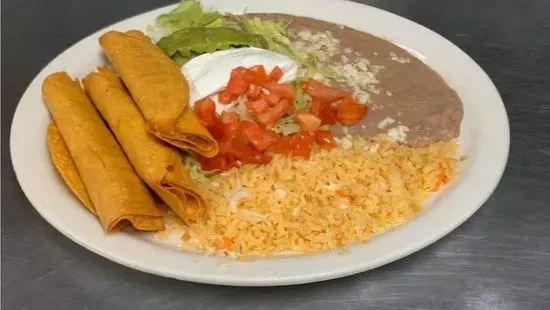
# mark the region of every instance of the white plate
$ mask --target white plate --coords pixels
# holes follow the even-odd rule
[[[13,121],[10,142],[12,159],[16,174],[23,190],[34,207],[49,223],[72,240],[94,252],[118,263],[149,273],[195,282],[245,286],[285,285],[318,281],[341,277],[365,271],[394,261],[427,246],[445,235],[469,218],[486,200],[499,182],[507,160],[509,145],[509,126],[503,103],[493,83],[477,64],[458,48],[437,34],[411,21],[378,9],[346,1],[325,0],[307,1],[288,0],[268,1],[242,0],[206,0],[202,2],[208,7],[212,5],[222,11],[241,12],[247,7],[249,12],[277,12],[307,16],[347,25],[388,39],[418,55],[441,75],[459,94],[464,104],[464,119],[460,138],[463,151],[470,156],[462,167],[461,180],[440,194],[418,218],[401,228],[374,238],[369,244],[352,247],[344,257],[335,253],[267,259],[250,262],[232,262],[223,268],[219,268],[227,259],[180,252],[164,248],[127,233],[105,236],[97,220],[83,208],[59,179],[48,157],[45,135],[49,116],[41,97],[41,84],[44,77],[55,71],[66,71],[74,77],[82,77],[103,61],[97,40],[101,33],[111,29],[124,30],[135,28],[143,29],[168,8],[159,9],[133,17],[101,30],[82,40],[65,51],[44,68],[32,82],[19,102]]]

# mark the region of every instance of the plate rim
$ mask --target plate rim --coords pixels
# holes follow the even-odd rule
[[[30,189],[24,185],[21,179],[21,171],[23,163],[15,156],[17,142],[14,134],[21,112],[21,104],[28,95],[31,88],[36,84],[40,85],[40,77],[50,65],[80,44],[90,39],[99,33],[132,19],[138,19],[144,15],[158,13],[168,10],[176,5],[170,5],[140,13],[120,20],[108,26],[102,28],[77,41],[55,57],[37,73],[19,100],[12,121],[10,132],[10,155],[16,178],[27,199],[33,207],[47,222],[64,235],[81,246],[97,254],[122,265],[144,272],[171,278],[200,283],[240,286],[273,286],[299,284],[322,281],[346,276],[377,268],[395,261],[427,247],[448,234],[469,219],[489,198],[499,184],[505,170],[508,159],[510,146],[510,129],[508,117],[504,103],[496,87],[487,74],[473,59],[457,46],[437,33],[411,20],[374,7],[349,1],[322,0],[328,2],[338,2],[343,5],[351,5],[359,7],[365,7],[377,14],[389,15],[413,24],[417,28],[421,28],[437,38],[438,40],[451,45],[466,57],[475,66],[473,67],[488,84],[490,91],[496,94],[504,114],[503,125],[504,150],[499,171],[494,176],[492,184],[488,185],[483,195],[477,199],[481,202],[473,207],[459,219],[454,221],[452,225],[447,225],[445,229],[424,238],[423,242],[418,242],[404,250],[398,251],[389,257],[382,257],[376,262],[361,266],[349,266],[343,269],[329,272],[313,274],[306,276],[269,277],[264,280],[218,276],[184,275],[171,273],[149,266],[145,266],[91,245],[85,241],[85,237],[78,236],[71,232],[44,213],[41,207],[37,207],[41,202],[33,201]]]

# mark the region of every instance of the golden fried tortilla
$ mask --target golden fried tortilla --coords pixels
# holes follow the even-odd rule
[[[145,119],[120,80],[112,70],[102,66],[97,72],[90,73],[83,81],[84,88],[103,117],[110,127],[137,173],[183,221],[194,221],[201,218],[205,215],[205,202],[198,192],[188,172],[182,162],[180,154],[170,146],[155,137],[148,131]]]
[[[152,231],[165,229],[162,214],[158,209],[151,194],[146,186],[138,177],[118,144],[77,81],[73,81],[65,72],[58,72],[50,75],[44,79],[42,87],[43,97],[59,131],[67,147],[94,207],[97,215],[103,227],[106,232],[114,232],[129,224],[139,230]]]
[[[47,131],[47,144],[50,157],[56,169],[66,184],[80,201],[82,202],[89,211],[96,215],[95,209],[73,160],[65,143],[57,127],[54,122],[50,122]]]
[[[146,120],[150,131],[161,139],[179,148],[201,154],[208,157],[214,157],[218,151],[217,143],[188,106],[189,96],[189,85],[177,64],[173,61],[145,35],[139,31],[133,30],[125,33],[114,31],[107,32],[100,37],[99,41],[112,65],[123,81]]]

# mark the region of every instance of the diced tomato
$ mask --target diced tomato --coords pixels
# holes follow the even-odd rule
[[[277,106],[272,108],[272,109],[279,108],[275,110],[278,111],[281,115],[281,117],[285,115],[290,109],[291,105],[292,105],[290,100],[282,99]]]
[[[244,74],[243,76],[245,81],[250,85],[253,84],[254,78],[254,76],[252,72],[250,72],[247,68],[247,70]]]
[[[216,117],[217,119],[215,108],[215,104],[213,100],[208,97],[200,100],[195,103],[194,108],[195,113],[203,125],[207,127],[214,125]]]
[[[253,152],[251,152],[250,156],[242,159],[242,163],[247,164],[256,164],[261,165],[269,163],[272,159],[272,157],[264,152],[253,149]]]
[[[202,170],[205,171],[214,171],[216,170],[225,171],[230,169],[230,164],[227,159],[224,156],[220,155],[216,155],[215,157],[209,158],[199,155],[198,156],[198,160]]]
[[[325,85],[322,83],[313,79],[309,79],[305,85],[305,92],[313,98],[320,100],[324,102],[334,102],[337,100],[342,99],[350,95],[350,93],[346,91],[335,88]]]
[[[238,122],[240,117],[239,116],[236,112],[226,111],[222,112],[222,113],[220,118],[223,124],[228,124]]]
[[[249,84],[243,79],[237,78],[239,79],[231,79],[226,88],[228,92],[235,96],[236,97],[238,97],[242,95],[247,92]]]
[[[290,100],[282,99],[279,104],[275,106],[268,109],[268,110],[257,115],[257,121],[262,124],[269,128],[272,126],[289,111],[291,104]]]
[[[219,151],[217,156],[223,156],[226,160],[228,164],[227,163],[227,168],[226,170],[230,169],[234,167],[240,167],[241,163],[239,159],[234,155],[233,148],[233,139],[229,140],[223,140],[218,143],[219,145]]]
[[[277,106],[276,106],[271,109],[277,112],[281,115],[281,117],[283,116],[290,111],[292,104],[290,100],[282,99]]]
[[[223,104],[229,104],[236,100],[239,97],[233,94],[226,88],[218,93],[218,101]]]
[[[279,66],[275,66],[269,74],[268,77],[268,81],[271,82],[277,82],[281,79],[283,75],[283,71]]]
[[[328,102],[322,102],[318,100],[313,100],[311,106],[311,110],[312,114],[320,118],[322,124],[325,125],[325,124],[332,125],[337,122],[337,111],[333,104]]]
[[[257,85],[262,85],[268,82],[268,75],[263,65],[257,65],[248,69],[248,70],[250,74],[246,75],[250,78],[248,78],[249,83]]]
[[[223,103],[232,103],[245,93],[248,97],[247,110],[258,122],[242,121],[236,112],[223,112],[221,116],[217,117],[215,102],[208,98],[195,103],[195,113],[219,144],[219,154],[212,158],[198,157],[202,169],[206,171],[220,170],[225,171],[243,164],[265,164],[271,162],[271,156],[265,151],[291,156],[307,158],[311,156],[313,142],[322,148],[328,150],[335,147],[336,143],[330,131],[319,129],[322,124],[335,124],[337,121],[345,125],[355,125],[367,114],[367,108],[358,104],[348,92],[330,87],[311,79],[302,85],[305,92],[312,97],[311,111],[297,111],[294,117],[303,130],[291,137],[281,137],[273,131],[269,130],[278,120],[290,112],[293,107],[292,102],[295,95],[293,86],[288,83],[277,83],[283,74],[282,68],[276,67],[268,74],[262,64],[250,68],[238,67],[232,70],[230,79],[226,88],[218,94],[218,100]]]
[[[249,99],[251,99],[255,100],[260,99],[260,98],[262,94],[262,90],[261,86],[251,84],[248,89],[247,96],[248,94]]]
[[[234,122],[232,123],[226,124],[223,126],[222,135],[222,140],[228,141],[236,137],[239,133],[239,126],[238,122]]]
[[[213,124],[206,126],[207,129],[214,139],[219,140],[223,138],[224,134],[224,128],[225,126],[220,119],[216,116],[216,117],[213,122]]]
[[[250,163],[251,164],[265,164],[271,162],[271,157],[264,152],[256,149],[249,143],[247,138],[243,136],[237,136],[232,140],[229,153],[234,156],[244,164]]]
[[[324,149],[329,150],[335,147],[336,147],[336,143],[333,137],[331,132],[327,130],[317,130],[315,133],[315,143]]]
[[[311,156],[312,146],[315,140],[315,138],[313,134],[306,131],[301,131],[293,136],[290,143],[291,151],[291,155],[295,157],[301,157],[307,159]]]
[[[230,153],[231,143],[231,139],[223,139],[219,141],[218,140],[218,144],[219,150],[217,156],[226,156]]]
[[[224,112],[221,117],[216,117],[212,125],[206,126],[206,127],[210,133],[218,142],[230,140],[231,139],[238,134],[238,115],[233,114],[233,112]],[[235,116],[237,118],[235,121]]]
[[[363,119],[366,114],[368,109],[366,106],[360,105],[351,97],[346,97],[340,104],[337,110],[337,119],[341,124],[350,126],[351,125],[355,125],[359,123]]]
[[[274,92],[269,92],[269,94],[265,94],[264,92],[261,97],[272,107],[278,104],[281,98],[281,97]]]
[[[283,136],[278,138],[274,144],[269,149],[275,153],[285,155],[290,155],[292,148],[291,150],[291,145],[292,137],[287,136]]]
[[[295,118],[297,122],[301,127],[304,130],[312,132],[316,131],[321,125],[321,119],[318,117],[310,113],[303,111],[299,111],[295,114]]]
[[[250,114],[254,116],[264,112],[268,110],[269,106],[269,104],[263,99],[257,99],[259,100],[252,101],[248,101],[246,104],[247,109]]]
[[[321,108],[322,103],[320,100],[316,99],[312,99],[310,109],[311,113],[317,116],[319,116],[320,110],[320,106]]]
[[[246,138],[238,135],[232,139],[220,144],[220,154],[223,148],[224,156],[232,157],[238,159],[243,156],[245,156],[248,148],[248,143],[246,140]]]
[[[286,99],[291,100],[294,98],[295,94],[294,87],[289,83],[285,83],[281,84],[275,83],[272,82],[265,85],[264,87],[271,92],[275,93],[282,98]]]
[[[246,93],[250,84],[247,80],[245,76],[248,71],[246,68],[240,67],[236,67],[238,68],[233,69],[231,73],[230,79],[227,85],[226,90],[233,95],[238,97]]]
[[[268,138],[274,142],[270,145],[270,146],[274,144],[280,137],[279,134],[272,130],[266,129],[266,135],[270,137]]]
[[[238,125],[239,125],[239,130],[243,131],[252,130],[259,128],[261,129],[257,123],[250,121],[242,120],[244,121],[240,121]]]
[[[244,77],[249,71],[250,70],[245,67],[241,66],[238,66],[233,69],[231,73],[234,74],[239,75]]]
[[[265,129],[261,127],[256,123],[251,122],[247,121],[239,122],[239,129],[247,138],[254,147],[258,150],[262,151],[267,150],[270,146],[276,142],[277,138],[276,134],[273,132]]]
[[[267,130],[263,132],[261,136],[256,137],[252,135],[247,134],[251,140],[250,139],[251,142],[257,150],[264,151],[266,150],[277,141],[277,136],[274,132]]]

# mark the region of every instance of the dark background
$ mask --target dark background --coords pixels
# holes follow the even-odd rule
[[[84,249],[58,233],[37,214],[22,193],[14,176],[9,155],[9,129],[17,102],[32,78],[56,55],[86,35],[114,22],[165,4],[170,1],[136,0],[97,1],[75,0],[3,0],[1,9],[2,31],[1,116],[2,132],[2,275],[2,309],[273,309],[277,308],[314,309],[550,309],[550,0],[520,0],[397,0],[361,1],[411,19],[445,36],[467,52],[486,70],[501,92],[510,118],[512,141],[508,167],[498,189],[485,205],[469,221],[434,245],[404,259],[373,271],[342,279],[302,286],[271,288],[236,288],[199,285],[147,275],[113,263]]]

